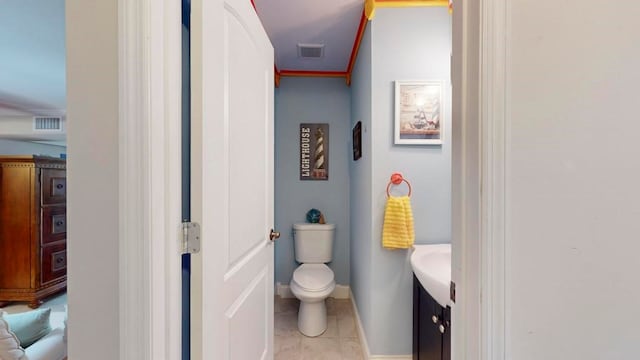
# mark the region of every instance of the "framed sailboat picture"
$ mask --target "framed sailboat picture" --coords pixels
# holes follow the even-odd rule
[[[440,80],[427,80],[425,81],[395,81],[395,107],[394,130],[394,144],[415,145],[441,145],[444,137],[443,114],[442,104],[443,100],[444,82]]]

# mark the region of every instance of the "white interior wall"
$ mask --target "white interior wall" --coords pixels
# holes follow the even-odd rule
[[[66,135],[66,118],[63,117],[61,123],[61,130],[57,131],[50,131],[44,130],[34,131],[34,116],[4,116],[0,115],[0,133],[3,138],[18,140],[46,140],[51,141],[64,142]],[[55,117],[59,115],[51,115]]]
[[[0,133],[4,135],[15,135],[28,133],[33,131],[33,116],[0,116]]]
[[[481,231],[480,192],[480,136],[479,107],[480,59],[480,40],[481,36],[480,3],[475,1],[457,2],[452,18],[452,146],[452,220],[452,279],[456,284],[456,303],[452,310],[452,324],[464,324],[464,326],[452,326],[452,359],[477,359],[481,353],[481,320],[480,316],[481,308],[480,274],[481,254],[480,237]]]
[[[508,40],[506,168],[506,335],[506,359],[634,359],[640,354],[640,290],[638,286],[640,235],[640,150],[638,113],[640,73],[640,47],[638,27],[640,4],[636,2],[618,2],[614,5],[574,0],[559,2],[516,1],[509,3]]]
[[[66,0],[67,36],[67,75],[68,160],[68,249],[69,359],[113,360],[119,358],[119,261],[118,182],[119,178],[118,127],[119,110],[118,95],[118,2],[102,1]]]

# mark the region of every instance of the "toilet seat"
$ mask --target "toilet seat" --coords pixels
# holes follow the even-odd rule
[[[293,281],[305,291],[314,292],[320,292],[325,290],[334,284],[334,273],[326,264],[302,264],[293,272]]]

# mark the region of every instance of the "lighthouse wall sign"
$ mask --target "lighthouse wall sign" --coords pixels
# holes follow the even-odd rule
[[[299,134],[300,140],[300,155],[299,160],[300,176],[300,180],[328,180],[329,168],[329,124],[320,123],[316,124],[300,124],[300,130]]]

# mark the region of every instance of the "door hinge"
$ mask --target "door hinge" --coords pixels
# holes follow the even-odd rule
[[[201,243],[200,238],[200,224],[193,222],[182,222],[182,253],[187,253],[192,254],[200,252]]]

